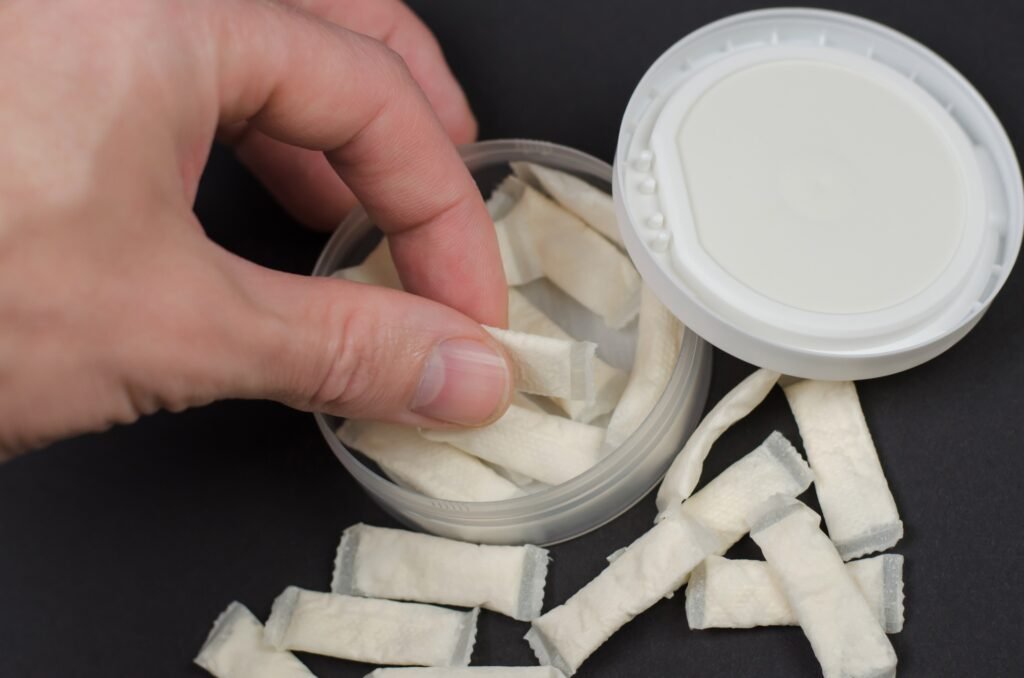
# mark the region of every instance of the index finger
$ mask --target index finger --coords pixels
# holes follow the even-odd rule
[[[469,143],[476,138],[477,126],[464,92],[449,68],[439,44],[433,33],[402,0],[283,0],[288,4],[356,32],[367,35],[382,42],[402,56],[410,72],[421,88],[451,139],[457,144]]]
[[[401,58],[381,43],[277,2],[234,1],[209,4],[221,125],[246,121],[270,136],[290,144],[321,151],[388,237],[405,289],[453,307],[484,324],[505,326],[507,292],[493,225],[470,174]]]

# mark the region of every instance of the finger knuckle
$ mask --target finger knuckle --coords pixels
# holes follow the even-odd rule
[[[383,72],[395,80],[412,80],[412,76],[407,64],[403,56],[384,41],[375,39],[372,39],[368,41],[376,59]]]
[[[334,317],[329,324],[332,328],[329,333],[335,338],[327,351],[327,363],[323,371],[323,377],[313,396],[313,406],[318,409],[345,413],[349,416],[356,416],[373,411],[383,398],[381,370],[386,361],[384,347],[386,343],[378,316],[372,309],[332,310]]]

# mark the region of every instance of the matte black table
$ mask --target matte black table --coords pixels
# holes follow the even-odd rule
[[[70,440],[0,467],[0,676],[204,676],[191,662],[217,613],[236,598],[264,617],[273,599],[288,583],[322,590],[327,584],[339,533],[353,522],[392,525],[333,458],[309,415],[264,402],[224,402],[178,415],[158,414],[133,425]],[[1024,271],[1019,267],[981,324],[955,348],[921,368],[860,384],[863,404],[906,525],[906,536],[896,550],[907,557],[907,622],[905,632],[892,638],[904,677],[1024,675],[1024,499]],[[623,107],[640,75],[663,50],[689,31],[727,14],[758,6],[747,2],[444,1],[414,5],[435,30],[479,117],[482,138],[527,137],[559,142],[611,160]],[[697,632],[687,630],[681,596],[658,604],[618,633],[587,662],[580,676],[788,677],[821,675],[808,644],[798,628]],[[1024,138],[1024,3],[853,2],[827,4],[885,22],[936,49],[972,81],[992,105],[1018,146]],[[215,149],[196,206],[213,239],[267,266],[309,272],[324,238],[295,227],[225,150]],[[546,606],[560,603],[601,570],[606,555],[644,532],[655,513],[652,496],[600,531],[555,548]],[[750,418],[724,436],[711,456],[705,478],[723,469],[776,428],[797,439],[795,425],[778,390]],[[484,613],[474,663],[528,664],[534,661],[522,637],[527,625]],[[719,352],[715,356],[711,403],[753,368]],[[306,656],[319,677],[363,676],[369,666]],[[745,540],[731,555],[759,558],[756,547]],[[61,408],[61,393],[53,393],[53,408]]]

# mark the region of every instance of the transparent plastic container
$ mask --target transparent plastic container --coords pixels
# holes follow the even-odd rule
[[[599,527],[621,515],[653,489],[698,422],[706,401],[711,369],[711,348],[692,331],[685,331],[676,367],[660,400],[638,430],[618,448],[610,452],[599,464],[568,482],[521,497],[497,502],[457,502],[430,498],[393,483],[341,443],[335,433],[343,419],[316,413],[316,422],[335,455],[377,503],[402,523],[434,534],[473,542],[501,544],[551,544],[572,539]],[[510,173],[509,162],[528,161],[569,172],[610,193],[612,166],[586,154],[557,144],[527,140],[482,141],[462,148],[462,156],[485,197]],[[368,253],[374,228],[364,211],[356,209],[346,218],[325,247],[312,274],[325,277],[343,266],[356,264]]]

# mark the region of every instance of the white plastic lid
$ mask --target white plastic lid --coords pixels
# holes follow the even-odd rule
[[[826,379],[864,379],[912,368],[949,348],[975,325],[1007,278],[1021,244],[1024,200],[1020,171],[1008,138],[991,110],[970,84],[938,56],[904,35],[873,22],[840,13],[805,9],[774,9],[736,15],[704,27],[675,44],[644,74],[625,111],[615,160],[613,190],[623,240],[638,270],[660,299],[689,327],[718,347],[746,361],[796,376]]]

